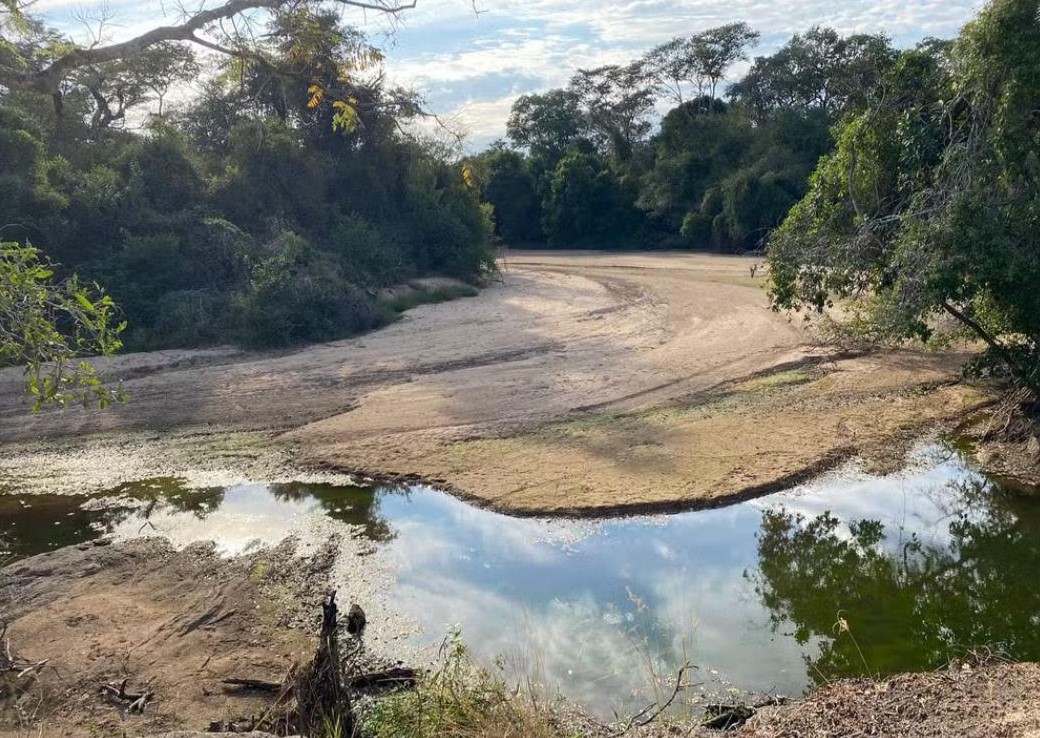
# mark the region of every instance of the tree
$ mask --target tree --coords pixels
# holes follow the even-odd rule
[[[652,49],[643,57],[642,61],[655,82],[658,92],[679,106],[685,102],[685,88],[693,85],[697,95],[703,95],[703,81],[699,78],[690,49],[689,39],[676,37]]]
[[[593,69],[580,69],[571,79],[570,88],[576,95],[591,129],[596,132],[617,161],[626,162],[632,158],[634,145],[644,139],[651,127],[647,117],[653,107],[653,91],[647,69],[639,61],[626,65],[608,65]]]
[[[479,187],[483,199],[493,206],[496,230],[506,244],[522,244],[540,242],[543,237],[541,225],[541,205],[537,190],[537,183],[525,159],[516,151],[500,148],[490,150],[470,162],[479,172]]]
[[[34,412],[49,404],[96,403],[102,407],[122,396],[119,392],[103,385],[92,366],[82,357],[115,353],[121,346],[119,336],[126,324],[116,322],[115,303],[96,286],[92,289],[82,286],[76,277],[61,281],[54,281],[54,267],[41,259],[38,250],[29,246],[8,242],[0,244],[0,366],[22,366],[25,370],[28,391],[34,399]]]
[[[695,91],[697,96],[715,97],[718,86],[729,69],[738,61],[747,59],[748,48],[760,39],[760,34],[745,23],[733,23],[704,31],[687,38],[677,37],[653,49],[642,59],[662,93],[677,104],[685,102],[684,88],[690,85]]]
[[[514,145],[529,152],[531,156],[545,162],[552,169],[566,152],[585,137],[586,125],[579,104],[579,96],[575,91],[566,89],[555,89],[542,94],[522,95],[513,103],[507,125],[507,134]]]
[[[895,54],[886,37],[860,34],[842,38],[834,29],[816,27],[803,34],[797,34],[783,47],[771,56],[757,58],[745,78],[730,88],[730,96],[748,106],[759,120],[765,119],[771,112],[779,109],[818,110],[834,118],[850,106],[865,103],[864,94],[874,89],[894,60]]]
[[[166,42],[154,45],[133,58],[133,67],[141,86],[155,97],[157,104],[156,117],[163,119],[165,99],[171,87],[178,82],[191,81],[199,75],[201,68],[192,50],[185,46]]]
[[[748,48],[758,41],[761,35],[744,22],[729,24],[708,30],[696,35],[692,39],[691,49],[695,68],[706,84],[704,91],[711,98],[715,98],[718,85],[732,65],[748,58]]]
[[[560,161],[552,176],[549,196],[544,204],[546,233],[551,246],[584,245],[599,248],[616,246],[620,244],[631,245],[631,241],[643,225],[643,220],[633,204],[633,193],[626,191],[615,172],[604,158],[596,154],[574,151]]]
[[[230,57],[270,65],[263,43],[253,31],[253,23],[245,17],[251,11],[267,11],[277,21],[286,16],[298,18],[353,8],[395,15],[415,6],[416,1],[396,3],[391,0],[260,0],[230,0],[219,6],[185,14],[180,23],[158,27],[119,43],[78,46],[50,32],[44,32],[41,25],[25,14],[31,4],[18,0],[6,0],[0,7],[0,28],[4,33],[0,41],[0,84],[8,89],[50,95],[59,116],[63,110],[64,84],[77,70],[120,62],[129,62],[150,48],[172,42],[187,42]]]
[[[928,339],[940,313],[951,317],[988,346],[988,354],[1036,396],[1040,395],[1040,234],[1040,128],[1037,124],[1037,101],[1040,97],[1040,2],[1036,0],[994,0],[964,30],[947,57],[942,46],[931,44],[904,53],[864,111],[848,118],[838,130],[837,150],[820,163],[807,196],[793,209],[769,248],[772,271],[770,294],[775,308],[825,311],[834,299],[857,299],[860,322],[872,339]]]

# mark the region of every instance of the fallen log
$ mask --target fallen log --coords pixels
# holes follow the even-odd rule
[[[281,692],[284,684],[249,678],[228,678],[221,681],[225,687],[225,691],[248,691],[268,693],[277,693]]]
[[[394,667],[386,669],[348,677],[346,681],[348,688],[359,691],[371,689],[384,689],[392,687],[411,687],[415,685],[419,675],[418,670],[408,667]],[[260,679],[236,677],[221,680],[226,692],[256,692],[272,694],[280,693],[286,688],[284,684]]]

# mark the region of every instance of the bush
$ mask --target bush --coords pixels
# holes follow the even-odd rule
[[[511,689],[498,673],[474,664],[458,633],[445,640],[441,648],[439,666],[421,680],[414,691],[402,692],[384,697],[360,712],[361,734],[367,738],[438,738],[445,736],[464,738],[553,738],[559,734],[553,727],[550,708],[535,695]]]
[[[697,247],[703,247],[711,242],[713,217],[696,212],[690,212],[684,217],[680,232],[681,236],[690,246]]]
[[[236,298],[235,305],[243,342],[253,347],[284,346],[309,341],[328,341],[371,329],[382,323],[382,315],[372,298],[359,287],[345,280],[338,264],[327,256],[316,252],[310,244],[295,234],[285,234],[278,239],[277,253],[260,263],[254,272],[250,287]]]
[[[200,289],[175,291],[164,294],[157,302],[155,320],[147,333],[146,342],[156,347],[213,345],[227,339],[226,327],[231,307],[231,302],[228,294],[215,290]]]
[[[326,244],[328,251],[338,257],[345,274],[357,277],[358,282],[378,286],[387,286],[413,276],[407,266],[405,256],[396,239],[392,239],[364,218],[355,215],[337,217]]]

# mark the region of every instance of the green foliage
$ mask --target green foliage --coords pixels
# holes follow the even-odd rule
[[[861,106],[897,57],[886,37],[861,34],[843,37],[832,29],[815,27],[803,34],[797,34],[774,55],[757,58],[745,78],[733,86],[729,95],[745,104],[758,120],[764,120],[777,109],[815,110],[835,117],[850,107]]]
[[[939,668],[977,646],[1008,651],[1013,658],[1032,659],[1040,652],[1040,638],[1034,620],[1040,597],[1032,588],[1040,545],[1040,523],[1034,499],[979,482],[965,482],[945,505],[950,515],[929,541],[869,519],[851,522],[847,527],[830,513],[807,520],[782,510],[765,511],[758,540],[759,570],[749,574],[776,630],[792,633],[800,644],[818,644],[806,658],[809,674],[817,684],[840,678]],[[836,623],[840,617],[848,622],[848,631]]]
[[[470,160],[468,164],[478,170],[478,184],[481,197],[492,206],[496,233],[507,244],[535,243],[543,239],[541,224],[541,206],[537,179],[528,161],[517,152],[499,148],[490,150]]]
[[[24,92],[0,91],[0,226],[4,240],[32,240],[67,271],[104,284],[127,316],[126,347],[148,349],[239,341],[252,345],[279,345],[336,338],[372,328],[386,318],[372,297],[379,288],[433,273],[475,282],[494,270],[491,210],[465,182],[452,155],[402,133],[401,123],[415,113],[415,96],[385,86],[377,68],[379,55],[356,29],[343,26],[334,14],[294,7],[271,15],[260,45],[265,59],[229,59],[199,93],[174,109],[156,107],[171,85],[199,68],[188,47],[162,44],[135,58],[84,69],[68,78],[62,118],[55,118],[52,100]],[[118,129],[118,116],[148,103],[152,113],[145,136]]]
[[[815,28],[794,38],[774,55],[757,59],[747,77],[729,88],[729,104],[717,97],[730,67],[744,58],[760,34],[738,22],[664,43],[632,63],[577,71],[568,88],[518,99],[507,126],[511,142],[526,153],[526,158],[495,148],[481,156],[486,180],[481,189],[501,214],[499,233],[507,243],[522,243],[530,236],[512,225],[542,222],[550,245],[628,246],[667,245],[735,251],[760,248],[792,207],[808,191],[808,180],[820,157],[832,150],[831,127],[839,117],[865,105],[868,92],[883,73],[894,65],[896,54],[884,36],[842,36],[830,29]],[[664,99],[678,104],[663,116],[658,133],[651,137],[651,110]],[[531,217],[537,201],[542,218]]]
[[[424,676],[413,691],[395,693],[379,699],[360,715],[361,735],[367,738],[438,738],[445,736],[460,738],[550,738],[559,734],[552,724],[549,708],[534,696],[510,687],[496,671],[475,665],[459,634],[455,632],[442,643],[437,667]]]
[[[1036,100],[1040,98],[1040,61],[1034,52],[1040,42],[1040,4],[1035,0],[993,0],[952,46],[929,43],[905,54],[896,62],[868,110],[848,117],[837,129],[837,150],[820,163],[808,194],[792,211],[771,246],[771,297],[777,309],[825,310],[834,299],[871,295],[861,312],[879,339],[930,339],[938,313],[953,317],[986,343],[1021,383],[1040,393],[1040,230],[1040,133],[1036,121]]]
[[[325,341],[377,327],[381,321],[381,315],[374,302],[362,289],[345,281],[336,263],[297,234],[285,233],[269,246],[272,255],[260,261],[254,269],[248,288],[237,296],[235,307],[244,343],[250,346],[284,346],[310,341]]]
[[[31,246],[3,241],[0,245],[0,366],[21,366],[25,368],[28,391],[34,401],[34,412],[49,404],[65,405],[75,403],[104,406],[122,397],[119,392],[103,385],[92,365],[81,357],[113,353],[121,347],[119,335],[125,326],[117,322],[114,302],[96,286],[92,289],[82,286],[75,277],[56,282],[54,267],[40,258],[40,252]]]
[[[578,94],[572,90],[556,89],[540,95],[536,94],[522,95],[513,104],[507,126],[507,132],[511,140],[518,146],[529,151],[533,157],[545,160],[552,168],[562,156],[585,137],[587,126],[580,108]]]
[[[641,215],[635,208],[632,193],[625,191],[622,183],[608,163],[594,154],[572,152],[560,161],[552,177],[549,196],[545,204],[545,229],[551,246],[581,245],[594,248],[613,247],[631,243],[642,225]]]

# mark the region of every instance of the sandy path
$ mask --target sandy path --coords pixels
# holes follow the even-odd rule
[[[0,442],[145,431],[212,432],[268,430],[298,448],[304,462],[381,473],[412,473],[443,481],[468,494],[517,511],[585,511],[622,505],[720,498],[777,483],[860,448],[834,435],[842,416],[818,427],[830,439],[810,440],[814,415],[830,412],[831,401],[796,414],[770,393],[751,393],[722,426],[711,412],[641,416],[658,408],[689,408],[732,383],[778,366],[803,361],[812,353],[801,327],[768,310],[761,283],[748,277],[748,258],[685,254],[583,254],[511,253],[503,263],[503,279],[474,298],[412,310],[398,324],[362,337],[275,354],[252,354],[225,349],[128,355],[103,362],[103,372],[123,379],[132,404],[102,413],[73,410],[28,416],[17,371],[0,371]],[[901,355],[892,362],[844,363],[826,385],[848,406],[850,392],[862,400],[950,379],[950,361]],[[963,398],[949,397],[878,424],[870,404],[858,409],[872,424],[871,442],[962,410]],[[578,434],[568,424],[580,418],[601,420]],[[798,382],[795,391],[813,393],[823,374],[815,372],[808,390]],[[760,427],[764,412],[782,427]],[[744,442],[754,433],[765,434],[767,443]],[[766,398],[774,407],[747,410]],[[780,455],[773,459],[761,457],[764,449]]]

